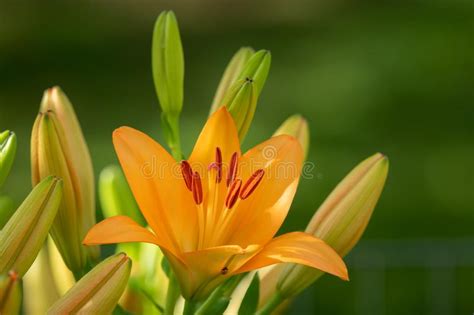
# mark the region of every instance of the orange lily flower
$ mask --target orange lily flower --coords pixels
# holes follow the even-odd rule
[[[347,280],[348,276],[345,264],[336,252],[321,240],[303,232],[288,233],[274,238],[288,212],[297,188],[303,159],[302,148],[296,139],[286,135],[276,136],[258,145],[242,155],[237,131],[233,119],[224,106],[210,117],[200,135],[188,161],[176,162],[164,148],[145,134],[128,127],[122,127],[114,131],[113,142],[122,167],[140,208],[152,231],[139,225],[126,216],[111,217],[95,225],[85,237],[84,244],[91,245],[127,242],[146,242],[156,244],[162,249],[178,279],[183,296],[187,299],[200,300],[207,297],[214,288],[233,275],[281,262],[298,263],[313,267]]]

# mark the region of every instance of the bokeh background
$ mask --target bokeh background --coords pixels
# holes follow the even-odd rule
[[[244,146],[249,147],[268,137],[288,115],[298,112],[308,119],[311,130],[311,151],[308,159],[315,164],[312,179],[304,179],[283,230],[302,229],[324,198],[344,175],[358,162],[377,151],[389,155],[391,166],[388,182],[362,241],[348,257],[352,280],[347,284],[333,277],[325,276],[298,298],[290,310],[290,314],[472,314],[474,310],[474,4],[471,0],[355,1],[322,0],[210,1],[115,1],[0,1],[0,129],[15,130],[19,139],[18,156],[4,192],[10,194],[19,203],[30,189],[29,138],[43,90],[54,85],[61,85],[74,104],[92,153],[96,175],[106,165],[117,162],[111,143],[111,130],[122,125],[135,126],[162,140],[158,106],[150,70],[151,35],[155,18],[162,9],[173,9],[178,16],[185,53],[185,103],[182,120],[184,148],[188,152],[206,118],[215,89],[228,60],[238,48],[245,45],[271,50],[273,59],[270,75],[260,99],[254,122]]]

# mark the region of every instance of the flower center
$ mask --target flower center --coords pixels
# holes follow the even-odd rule
[[[241,179],[237,178],[239,157],[237,152],[232,153],[228,166],[225,183],[225,187],[222,186],[223,172],[223,162],[221,149],[217,147],[215,153],[215,161],[209,164],[207,168],[207,191],[203,190],[203,183],[201,175],[196,171],[194,171],[188,161],[183,160],[180,165],[184,182],[187,188],[191,193],[197,208],[198,226],[198,233],[196,245],[198,249],[214,246],[222,245],[225,240],[224,234],[228,235],[229,225],[234,218],[240,201],[248,198],[252,195],[259,185],[265,173],[264,169],[259,169],[252,174],[245,182]]]

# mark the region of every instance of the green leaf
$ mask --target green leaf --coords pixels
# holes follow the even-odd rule
[[[12,167],[16,151],[17,143],[16,139],[16,135],[12,132],[8,130],[0,133],[0,188],[3,185]]]
[[[246,293],[239,309],[239,315],[244,315],[255,314],[256,310],[257,310],[259,298],[260,282],[258,274],[256,272],[249,287]]]

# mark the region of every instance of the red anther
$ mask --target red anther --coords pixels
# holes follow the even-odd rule
[[[216,179],[217,183],[220,183],[222,179],[222,155],[221,151],[219,147],[216,147],[215,162],[217,166],[217,175]]]
[[[195,172],[194,173],[192,176],[192,191],[194,200],[197,205],[199,205],[202,203],[203,199],[203,193],[201,179],[199,173]]]
[[[235,204],[238,199],[239,194],[241,187],[242,182],[240,179],[236,179],[232,184],[228,193],[226,197],[225,204],[228,209],[231,209]]]
[[[188,189],[188,190],[192,191],[192,183],[193,173],[192,169],[190,165],[187,161],[183,160],[180,164],[181,164],[181,170],[186,186]]]
[[[241,199],[245,199],[249,197],[254,191],[257,187],[261,181],[263,177],[265,172],[263,169],[259,169],[251,175],[251,176],[246,182],[242,188],[240,192],[240,197]]]
[[[228,187],[232,184],[235,179],[237,172],[238,155],[237,152],[234,152],[231,157],[227,179],[227,187]]]

